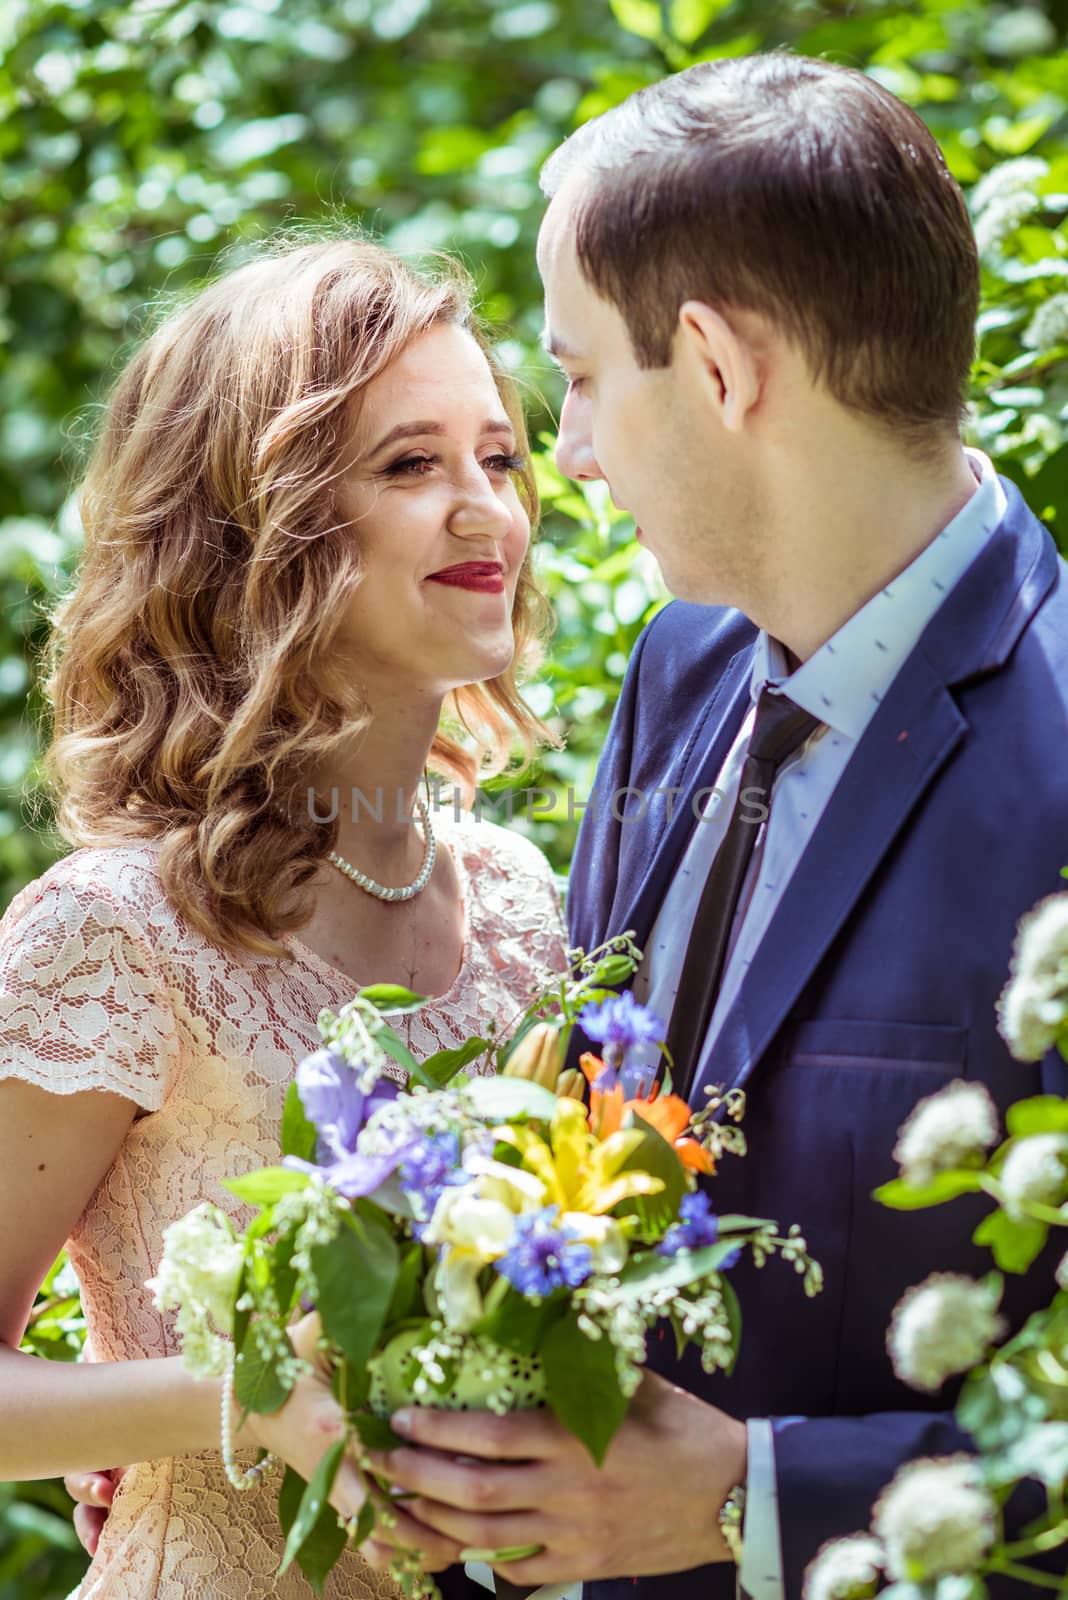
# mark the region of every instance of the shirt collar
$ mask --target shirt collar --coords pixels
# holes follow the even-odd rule
[[[757,635],[751,679],[751,698],[755,703],[766,683],[784,690],[794,702],[852,740],[859,740],[882,699],[929,622],[1004,517],[1007,503],[1005,493],[990,459],[982,452],[965,446],[964,453],[977,480],[977,489],[957,514],[901,573],[846,621],[808,660],[791,673],[782,644],[762,630]]]

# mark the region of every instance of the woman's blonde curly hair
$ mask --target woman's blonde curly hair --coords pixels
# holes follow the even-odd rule
[[[364,238],[276,241],[164,319],[120,374],[79,493],[85,546],[72,587],[53,609],[42,665],[53,730],[42,762],[59,835],[74,846],[107,846],[157,838],[163,888],[188,922],[229,951],[289,958],[277,935],[303,927],[315,907],[300,891],[337,840],[337,822],[313,820],[307,781],[370,717],[359,688],[342,670],[335,647],[348,600],[361,578],[360,544],[334,495],[361,390],[419,335],[443,322],[469,329],[486,354],[524,457],[527,443],[521,404],[473,316],[471,279],[454,261],[427,275]],[[533,582],[527,557],[512,606],[517,655],[507,672],[449,695],[429,761],[472,798],[478,778],[502,771],[517,739],[527,759],[554,735],[522,702],[516,668],[534,664],[549,629],[549,609]],[[530,466],[519,473],[519,493],[533,525],[539,508]]]

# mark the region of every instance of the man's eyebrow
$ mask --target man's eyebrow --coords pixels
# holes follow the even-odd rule
[[[448,432],[447,426],[438,420],[417,420],[412,422],[398,425],[381,438],[368,454],[374,456],[389,445],[401,439],[430,435],[442,436]],[[514,428],[509,420],[504,416],[485,419],[480,430],[480,437],[505,433],[514,437]]]
[[[582,359],[579,354],[557,335],[553,334],[547,329],[543,329],[540,337],[543,348],[552,358],[569,360],[576,362]]]

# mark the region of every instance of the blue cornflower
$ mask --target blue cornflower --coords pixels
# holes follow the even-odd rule
[[[577,1020],[589,1038],[615,1048],[621,1054],[644,1046],[661,1044],[666,1036],[666,1027],[658,1016],[635,1000],[632,991],[628,990],[616,995],[609,996],[601,1002],[587,1005],[578,1015]]]
[[[713,1244],[718,1236],[719,1219],[711,1210],[710,1197],[702,1190],[697,1190],[681,1199],[679,1210],[680,1221],[671,1225],[656,1252],[666,1256],[673,1256],[683,1249],[694,1250]],[[720,1265],[720,1270],[728,1268],[737,1262],[740,1251],[733,1251]]]
[[[496,1269],[526,1296],[545,1297],[558,1288],[576,1288],[589,1276],[593,1268],[593,1252],[589,1245],[579,1240],[572,1228],[552,1226],[560,1207],[553,1205],[517,1217],[510,1249],[496,1262]]]
[[[401,1188],[413,1201],[420,1219],[412,1226],[416,1236],[420,1238],[426,1221],[432,1215],[438,1199],[446,1187],[463,1184],[469,1181],[469,1174],[461,1165],[460,1140],[455,1132],[448,1131],[425,1136],[409,1147],[398,1173]]]

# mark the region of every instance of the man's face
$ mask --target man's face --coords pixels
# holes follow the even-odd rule
[[[575,253],[571,207],[579,179],[569,179],[549,205],[538,240],[538,261],[545,289],[547,346],[569,383],[561,414],[556,458],[561,471],[574,479],[605,479],[614,503],[634,516],[640,541],[654,553],[670,591],[682,599],[729,604],[736,589],[730,573],[739,551],[721,549],[720,527],[740,532],[738,518],[730,514],[731,491],[725,453],[683,362],[647,370],[638,365],[626,325],[617,308],[595,292],[583,275]]]

